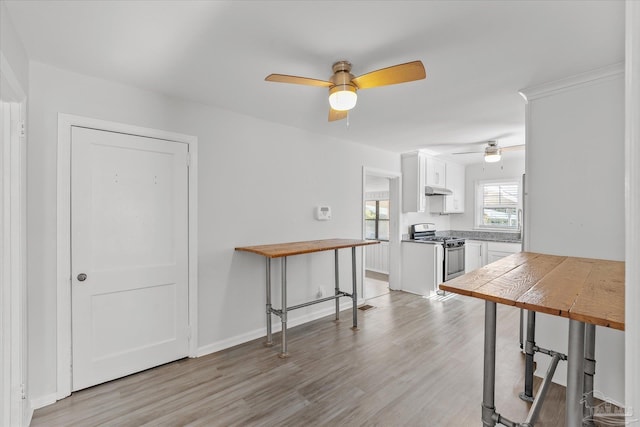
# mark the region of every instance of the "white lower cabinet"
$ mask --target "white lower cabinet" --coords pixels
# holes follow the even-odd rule
[[[496,242],[473,240],[465,240],[465,273],[467,273],[503,258],[507,256],[521,251],[521,244],[519,243]]]
[[[492,242],[488,242],[487,249],[487,259],[488,263],[494,262],[500,259],[515,253],[521,252],[521,243]]]
[[[488,242],[473,240],[465,240],[465,273],[467,273],[482,267],[487,263],[486,259],[487,251],[486,247]]]
[[[408,292],[425,296],[429,296],[436,292],[443,277],[443,256],[444,254],[442,245],[436,244],[409,242],[402,242],[402,290]]]

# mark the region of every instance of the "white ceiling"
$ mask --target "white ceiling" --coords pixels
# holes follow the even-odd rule
[[[591,1],[147,1],[4,1],[31,59],[66,69],[121,82],[326,135],[397,152],[437,146],[437,152],[466,151],[464,144],[498,138],[501,145],[524,144],[524,103],[517,90],[622,61],[624,57],[624,2],[619,0]],[[350,114],[348,127],[346,121],[327,123],[327,89],[265,82],[264,77],[272,72],[324,79],[330,78],[332,63],[343,58],[352,62],[354,75],[413,60],[422,60],[427,70],[427,80],[360,91],[356,108]]]

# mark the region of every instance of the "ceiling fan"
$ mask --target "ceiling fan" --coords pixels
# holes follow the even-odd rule
[[[269,74],[264,81],[298,84],[312,86],[327,87],[329,91],[329,99],[330,107],[328,121],[334,121],[346,118],[348,111],[354,107],[357,101],[357,90],[408,82],[426,78],[425,68],[420,60],[396,65],[374,71],[355,77],[350,73],[352,66],[350,62],[344,60],[334,63],[332,67],[333,73],[329,80],[324,80],[280,74]]]
[[[457,152],[451,154],[463,154],[484,153],[484,161],[488,163],[492,163],[497,162],[501,160],[501,156],[503,152],[525,150],[525,144],[505,147],[500,147],[497,140],[491,140],[486,142],[487,145],[484,149],[484,151],[479,151]]]

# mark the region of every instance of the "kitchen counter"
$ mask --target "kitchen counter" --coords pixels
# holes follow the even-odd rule
[[[403,239],[402,242],[412,243],[425,244],[441,244],[442,242],[433,241],[423,240],[404,239]]]
[[[436,235],[443,236],[452,236],[459,237],[470,240],[472,240],[512,243],[521,243],[521,233],[519,232],[484,231],[480,230],[448,230],[450,231],[437,232]]]

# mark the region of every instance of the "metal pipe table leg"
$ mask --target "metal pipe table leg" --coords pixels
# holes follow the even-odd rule
[[[491,301],[485,301],[484,360],[483,383],[482,422],[484,427],[494,427],[496,422],[494,419],[495,409],[495,370],[496,348],[496,303]]]
[[[585,329],[584,367],[584,374],[583,397],[584,401],[583,412],[584,425],[589,426],[594,426],[593,414],[594,402],[593,390],[595,370],[596,361],[595,360],[595,344],[596,326],[592,324],[586,324]]]
[[[524,309],[520,308],[519,319],[519,340],[520,348],[524,350],[524,335],[523,331],[524,319]]]
[[[533,393],[533,382],[535,347],[535,326],[536,316],[534,311],[527,311],[527,329],[525,349],[525,378],[524,391],[518,396],[525,401],[533,402],[534,398]]]
[[[280,358],[285,358],[289,357],[287,350],[286,331],[287,333],[287,293],[286,270],[287,257],[282,257],[281,295],[282,302],[281,303],[281,322],[282,326],[281,335],[282,342],[281,343],[281,352],[279,355]]]
[[[263,344],[267,347],[273,346],[272,333],[272,326],[271,311],[272,307],[271,300],[271,258],[266,258],[266,325],[267,331],[266,342]]]
[[[569,324],[568,353],[567,378],[566,399],[566,406],[565,427],[581,427],[583,415],[581,399],[584,385],[584,358],[585,324],[579,321],[570,319]]]
[[[356,262],[356,248],[352,246],[352,287],[353,319],[353,323],[352,330],[358,330],[357,317],[357,285]]]
[[[524,426],[533,426],[536,422],[545,399],[554,374],[556,370],[558,363],[563,356],[557,352],[552,358],[551,363],[530,409],[530,411],[524,423],[521,424]]]
[[[339,280],[339,258],[338,251],[336,248],[335,253],[335,295],[338,296],[340,291]],[[335,321],[339,321],[339,298],[335,298]]]

